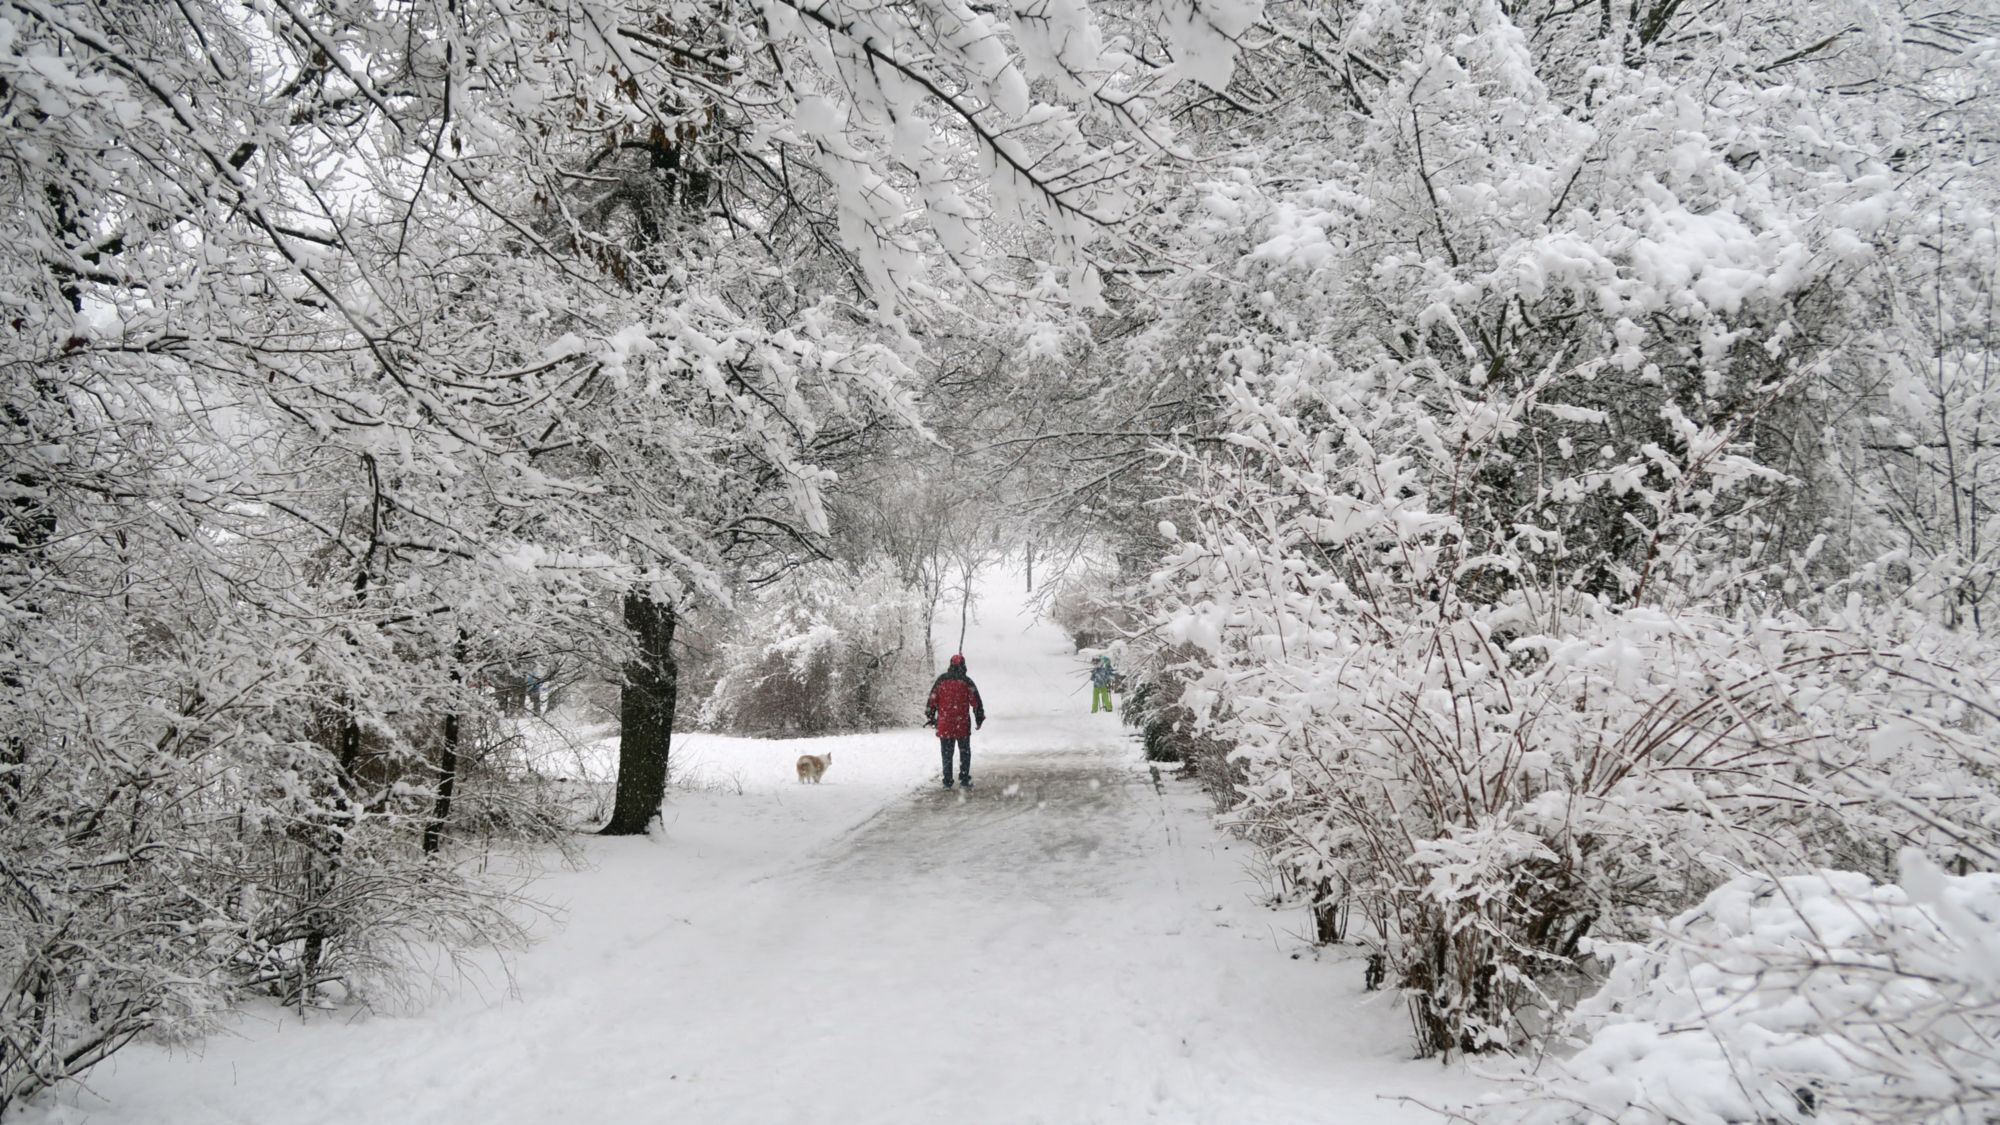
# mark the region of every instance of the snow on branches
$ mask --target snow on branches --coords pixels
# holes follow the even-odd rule
[[[1933,862],[1994,870],[1994,647],[1973,624],[1987,576],[1969,553],[1984,533],[1982,395],[1994,258],[1971,233],[1997,193],[1948,102],[1985,68],[1992,16],[1968,11],[1897,24],[1873,5],[1788,6],[1743,1],[1687,11],[1676,5],[1356,4],[1331,12],[1273,6],[1239,88],[1287,93],[1286,108],[1213,138],[1212,173],[1186,196],[1175,248],[1209,267],[1166,284],[1165,312],[1124,352],[1135,370],[1204,368],[1213,391],[1212,443],[1182,450],[1179,493],[1164,497],[1182,539],[1155,579],[1166,642],[1205,650],[1184,701],[1232,751],[1241,822],[1320,906],[1346,902],[1373,920],[1426,1052],[1507,1049],[1541,1039],[1587,977],[1592,938],[1638,939],[1743,872],[1839,868],[1886,881],[1898,849],[1916,847]]]
[[[243,988],[266,988],[303,1007],[392,974],[397,935],[507,941],[518,936],[493,888],[452,863],[462,784],[510,771],[493,686],[555,659],[616,663],[630,654],[618,607],[724,601],[746,567],[765,579],[827,539],[828,451],[884,425],[922,429],[912,394],[910,315],[983,294],[1097,300],[1090,245],[1130,222],[1171,135],[1153,103],[1185,81],[1225,84],[1255,4],[1122,9],[1053,0],[996,9],[958,3],[684,3],[650,0],[130,4],[19,0],[0,7],[0,181],[15,204],[0,222],[0,429],[8,451],[0,516],[0,1104],[75,1075],[146,1028],[195,1021]],[[1024,269],[1021,242],[1053,248]]]
[[[1846,871],[1740,876],[1720,886],[1647,943],[1596,950],[1616,962],[1601,990],[1578,1006],[1570,1022],[1583,1047],[1568,1058],[1554,1059],[1481,1112],[1481,1119],[1518,1125],[1582,1125],[1586,1122],[1666,1123],[1687,1121],[1979,1123],[2000,1112],[2000,1012],[2000,875],[1949,875],[1912,849],[1901,856],[1900,886]]]
[[[1533,525],[1487,525],[1479,482],[1508,460],[1500,451],[1564,380],[1550,376],[1513,402],[1457,400],[1422,415],[1388,404],[1364,419],[1315,404],[1312,424],[1237,385],[1231,454],[1207,460],[1192,506],[1201,520],[1162,576],[1180,607],[1167,624],[1168,639],[1206,646],[1209,669],[1185,697],[1232,743],[1243,783],[1235,817],[1261,834],[1299,885],[1338,888],[1386,937],[1427,1050],[1483,1050],[1518,1045],[1544,1027],[1588,935],[1632,935],[1739,870],[1835,863],[1880,873],[1895,844],[1919,843],[1940,859],[1993,864],[1985,827],[2000,818],[2000,794],[1990,784],[1991,648],[1934,635],[1919,614],[1852,604],[1825,616],[1767,607],[1755,617],[1718,612],[1707,595],[1757,580],[1753,569],[1703,551],[1741,469],[1720,457],[1728,437],[1691,432],[1679,455],[1660,453],[1631,478],[1641,547],[1623,591],[1593,591],[1568,582]]]

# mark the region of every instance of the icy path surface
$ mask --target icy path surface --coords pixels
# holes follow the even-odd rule
[[[1449,1105],[1477,1091],[1462,1073],[1408,1060],[1407,1020],[1393,997],[1361,992],[1358,961],[1314,958],[1293,932],[1303,919],[1258,908],[1243,846],[1217,838],[1194,789],[1150,775],[1125,727],[1089,712],[1083,664],[1055,628],[1037,624],[994,590],[965,649],[990,718],[974,739],[975,791],[937,790],[935,741],[922,729],[805,743],[693,738],[678,748],[711,789],[670,798],[658,839],[591,841],[592,869],[547,875],[536,892],[565,910],[565,925],[515,962],[515,991],[466,989],[409,1017],[253,1017],[191,1054],[135,1046],[93,1075],[91,1090],[30,1112],[51,1122],[297,1125],[304,1123],[552,1123],[1309,1122],[1367,1124],[1440,1120],[1402,1097]],[[800,787],[791,776],[798,752],[831,748],[837,757],[824,785]]]

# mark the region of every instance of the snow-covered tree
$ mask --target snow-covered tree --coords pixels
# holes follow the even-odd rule
[[[922,661],[922,636],[928,621],[922,593],[902,583],[891,565],[881,559],[859,568],[829,562],[805,567],[756,592],[741,609],[722,657],[724,670],[701,711],[705,724],[752,733],[822,734],[908,722],[920,704],[928,667]]]
[[[1192,511],[1157,583],[1168,640],[1206,649],[1206,673],[1183,698],[1243,770],[1239,811],[1322,906],[1345,898],[1373,916],[1429,1050],[1501,1048],[1537,1034],[1591,934],[1640,935],[1652,917],[1682,911],[1740,867],[1841,866],[1884,877],[1896,847],[1915,843],[1940,861],[1990,866],[1981,837],[1996,799],[1979,690],[1995,657],[1978,639],[1947,632],[1982,588],[1959,577],[1977,518],[1979,296],[1991,287],[1975,249],[1937,255],[1937,232],[1972,229],[1993,187],[1969,123],[1985,93],[1992,21],[1984,12],[1884,13],[1877,6],[1440,4],[1272,5],[1217,117],[1207,177],[1157,221],[1164,240],[1208,267],[1151,283],[1159,313],[1122,348],[1131,382],[1177,366],[1195,376],[1216,405],[1164,492]]]
[[[899,323],[928,292],[923,256],[944,247],[975,286],[1001,287],[976,236],[1001,194],[1053,218],[1069,276],[1088,291],[1081,248],[1116,212],[1121,170],[1155,147],[1089,141],[1083,122],[1118,118],[1143,135],[1145,104],[1080,8],[1003,46],[998,22],[963,8],[558,3],[139,5],[59,1],[16,5],[0,23],[0,105],[9,205],[0,252],[7,492],[0,555],[0,801],[5,801],[0,979],[0,1103],[77,1073],[149,1027],[195,1025],[239,987],[269,987],[302,1004],[389,974],[399,939],[507,940],[505,902],[454,864],[449,836],[458,766],[490,702],[481,682],[553,648],[623,658],[622,616],[658,640],[680,598],[717,594],[758,546],[823,533],[825,474],[811,459],[842,428],[907,417]],[[658,727],[671,676],[656,646],[637,661],[645,722]],[[1038,106],[1029,83],[1056,84],[1057,100]]]

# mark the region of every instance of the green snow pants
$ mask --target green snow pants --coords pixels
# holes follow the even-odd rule
[[[1100,710],[1100,701],[1104,712],[1112,712],[1111,688],[1107,687],[1093,687],[1091,711],[1094,715]]]

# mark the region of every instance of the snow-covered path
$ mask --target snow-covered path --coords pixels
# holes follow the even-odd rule
[[[1081,666],[1059,633],[994,596],[966,650],[990,714],[974,741],[975,791],[937,790],[935,742],[922,730],[812,742],[837,754],[825,785],[800,787],[789,776],[801,743],[691,738],[682,752],[722,787],[671,798],[660,839],[592,841],[592,869],[548,875],[537,891],[563,907],[567,923],[515,963],[515,996],[469,989],[408,1017],[251,1019],[194,1055],[135,1047],[95,1074],[91,1091],[33,1111],[51,1122],[292,1124],[377,1122],[746,1122],[1435,1122],[1398,1095],[1452,1103],[1474,1090],[1468,1078],[1433,1064],[1409,1062],[1405,1016],[1391,996],[1361,992],[1358,963],[1316,961],[1284,927],[1297,922],[1256,908],[1242,848],[1217,839],[1197,792],[1150,774],[1124,727],[1088,711]]]

